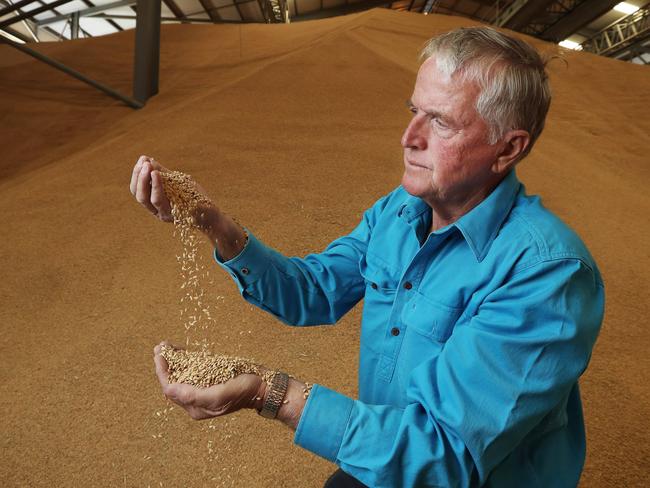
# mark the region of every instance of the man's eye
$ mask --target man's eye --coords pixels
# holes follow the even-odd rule
[[[437,117],[433,117],[432,122],[434,125],[438,127],[443,129],[447,129],[448,127],[441,119]]]
[[[408,109],[412,114],[416,114],[417,112],[417,108],[415,107],[408,107]]]

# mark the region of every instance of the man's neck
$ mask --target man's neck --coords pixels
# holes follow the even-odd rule
[[[449,203],[436,201],[427,201],[428,205],[432,208],[432,213],[431,225],[429,233],[434,232],[455,222],[470,211],[488,197],[500,182],[503,178],[489,186],[468,196],[460,202]]]

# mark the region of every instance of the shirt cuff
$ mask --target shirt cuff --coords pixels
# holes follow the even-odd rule
[[[352,399],[318,384],[314,384],[304,408],[294,438],[296,444],[332,462],[335,462],[345,433],[354,403]]]
[[[237,284],[241,293],[248,285],[258,280],[266,271],[270,265],[271,259],[271,252],[269,248],[262,243],[251,233],[246,229],[248,236],[248,240],[242,251],[236,256],[228,261],[224,261],[215,248],[214,253],[214,257],[217,264],[230,274]]]

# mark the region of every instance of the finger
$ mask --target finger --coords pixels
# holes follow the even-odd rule
[[[148,210],[156,215],[157,211],[150,202],[151,194],[151,166],[148,161],[144,161],[138,178],[136,194],[136,200],[148,209]]]
[[[159,170],[154,170],[151,174],[151,180],[152,184],[151,191],[151,202],[158,212],[158,216],[161,220],[168,221],[172,221],[171,208],[170,203],[164,191],[164,189],[161,175]]]
[[[177,350],[185,350],[183,347],[173,344],[166,340],[162,341],[157,345],[153,348],[154,355],[159,354],[163,351],[162,350],[163,346],[166,346],[172,349]]]
[[[132,173],[130,184],[130,191],[134,196],[136,195],[138,178],[140,171],[142,167],[142,160],[143,156],[141,156],[138,160],[134,166]]]
[[[176,350],[185,350],[185,347],[170,343],[169,341],[164,341],[160,344],[163,345],[165,345],[170,347]]]
[[[159,381],[165,391],[165,387],[169,385],[169,377],[168,364],[164,357],[160,353],[159,345],[154,357],[155,371]]]
[[[196,395],[198,388],[188,384],[176,383],[167,384],[163,390],[166,396],[176,403],[186,408],[195,405]]]
[[[164,346],[170,346],[169,342],[167,341],[162,341],[162,342],[155,346],[153,350],[154,355],[159,354],[161,353],[163,345]]]
[[[213,405],[220,403],[216,400],[220,398],[225,398],[228,396],[229,390],[224,384],[218,384],[205,388],[198,388],[194,393],[194,404],[199,407],[208,408]]]
[[[204,420],[210,418],[214,417],[210,415],[209,415],[201,409],[199,408],[193,407],[189,407],[185,409],[193,420]]]
[[[160,163],[153,158],[149,158],[148,160],[151,165],[153,169],[159,171],[164,172],[168,171],[168,169],[160,164]]]

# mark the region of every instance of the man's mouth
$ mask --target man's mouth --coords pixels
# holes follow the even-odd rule
[[[428,170],[429,168],[423,165],[419,164],[418,163],[408,159],[406,159],[406,161],[409,166],[421,169],[426,169]]]

